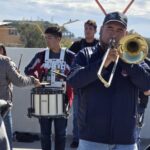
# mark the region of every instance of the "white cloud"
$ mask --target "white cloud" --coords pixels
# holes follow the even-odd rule
[[[92,14],[102,14],[102,12],[99,8],[95,1],[95,0],[47,0],[26,0],[22,1],[18,0],[10,0],[4,1],[0,0],[0,4],[4,7],[0,11],[5,13],[11,11],[12,12],[16,12],[16,17],[19,16],[23,15],[21,14],[26,14],[30,17],[29,18],[31,17],[30,14],[34,16],[40,16],[40,14],[44,16],[49,15],[56,15],[62,13],[66,15],[70,15],[73,13],[73,15],[80,15],[81,17],[81,11],[83,15],[84,14],[88,14],[86,15],[88,16]],[[142,17],[150,19],[149,15],[150,11],[149,7],[150,5],[150,1],[148,0],[136,0],[133,4],[129,10],[127,14],[133,16],[142,16]],[[101,1],[101,3],[106,10],[106,12],[117,11],[122,11],[127,5],[129,1],[130,0],[122,0],[119,4],[119,1],[113,0],[99,0]]]
[[[0,5],[1,5],[3,9],[0,9],[0,20],[9,19],[32,19],[34,20],[41,19],[49,21],[56,23],[62,24],[70,19],[79,19],[82,23],[88,19],[95,19],[100,26],[104,16],[104,15],[96,3],[95,0],[22,0],[4,0],[6,1],[0,0]],[[136,0],[128,11],[127,13],[129,20],[130,23],[136,27],[136,23],[143,21],[142,22],[147,24],[148,22],[150,25],[150,11],[149,7],[150,5],[150,1],[148,0]],[[117,11],[123,11],[129,2],[131,0],[99,0],[103,6],[106,10],[106,12]],[[79,24],[79,22],[66,26],[71,29],[71,25],[74,31],[79,31],[79,28],[82,29]],[[150,34],[149,32],[149,36],[150,38]]]
[[[95,0],[62,0],[28,0],[28,2],[33,2],[43,6],[49,8],[49,9],[53,9],[52,5],[53,7],[53,5],[57,6],[54,8],[61,6],[67,10],[69,8],[70,8],[82,11],[82,12],[86,11],[90,11],[88,10],[92,9],[96,11],[98,10],[100,11],[97,4],[96,4]],[[148,0],[136,0],[132,5],[130,9],[129,14],[133,14],[130,12],[134,12],[134,15],[148,14],[150,11],[149,7],[150,5],[150,1]],[[123,0],[119,2],[120,1],[112,0],[100,0],[101,4],[103,5],[107,12],[113,11],[116,10],[121,11],[126,7],[130,0]]]

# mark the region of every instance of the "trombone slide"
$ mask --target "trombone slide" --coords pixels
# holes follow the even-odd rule
[[[104,85],[106,88],[110,87],[114,74],[118,63],[119,57],[120,56],[117,57],[114,65],[109,79],[108,81],[105,80],[102,75],[102,71],[104,66],[104,62],[105,63],[110,50],[110,48],[109,48],[106,53],[104,57],[101,65],[99,69],[97,74],[98,76],[98,77]]]

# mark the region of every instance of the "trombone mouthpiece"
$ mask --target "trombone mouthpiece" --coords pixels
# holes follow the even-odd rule
[[[111,48],[115,48],[116,44],[116,42],[115,38],[111,38],[109,41],[109,47]]]

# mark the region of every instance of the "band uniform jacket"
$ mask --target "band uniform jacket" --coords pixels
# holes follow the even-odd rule
[[[29,64],[25,67],[25,71],[24,71],[26,75],[32,75],[39,79],[41,82],[42,78],[42,73],[43,69],[42,66],[44,62],[45,55],[45,51],[46,50],[42,51],[36,54]],[[65,60],[66,62],[70,67],[74,59],[75,55],[74,53],[69,50],[65,50],[64,62]],[[73,90],[71,86],[67,85],[67,89],[66,93],[69,103],[70,107],[72,105],[73,97]]]

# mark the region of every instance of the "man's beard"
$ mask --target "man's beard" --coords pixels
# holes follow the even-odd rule
[[[107,42],[107,44],[105,43],[100,39],[100,44],[102,48],[102,50],[106,51],[108,49],[109,45]]]

